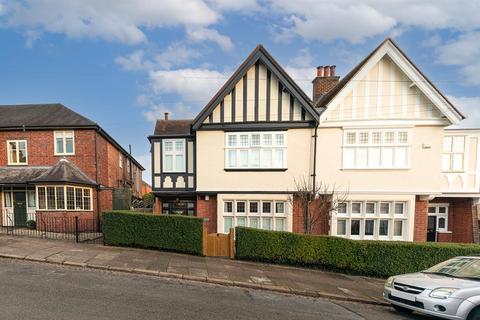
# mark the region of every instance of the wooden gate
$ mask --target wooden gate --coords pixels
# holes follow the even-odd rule
[[[203,233],[203,253],[205,256],[216,257],[223,257],[234,258],[234,228],[230,229],[229,234],[224,234],[216,233],[208,234],[207,230],[204,226]]]

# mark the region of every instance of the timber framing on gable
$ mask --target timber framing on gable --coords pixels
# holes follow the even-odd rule
[[[192,126],[192,130],[230,130],[267,129],[283,129],[305,127],[315,127],[318,123],[319,114],[315,109],[311,100],[266,50],[263,46],[258,45],[198,115],[194,120]]]

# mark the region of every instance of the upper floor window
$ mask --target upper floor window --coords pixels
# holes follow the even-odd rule
[[[287,155],[286,132],[238,132],[236,133],[227,133],[225,143],[225,167],[231,169],[256,169],[287,168]]]
[[[443,144],[442,165],[442,171],[464,171],[464,163],[465,141],[465,136],[448,136],[444,138]]]
[[[186,153],[185,152],[185,139],[164,139],[163,142],[163,172],[185,172]]]
[[[74,149],[74,131],[56,131],[54,132],[55,140],[55,155],[74,155],[75,150]]]
[[[27,164],[27,141],[25,140],[10,140],[12,141],[7,141],[7,145],[8,151],[7,149],[8,157],[8,164],[11,165],[23,165]]]
[[[410,164],[411,134],[410,130],[387,129],[383,130],[344,130],[343,155],[343,168],[350,169],[394,169],[409,168]]]
[[[131,172],[131,163],[130,159],[127,158],[127,173],[130,174]]]
[[[123,168],[123,157],[122,153],[119,153],[119,167],[122,168]]]

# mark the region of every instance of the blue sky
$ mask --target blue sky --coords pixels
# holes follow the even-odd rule
[[[337,74],[344,75],[387,36],[391,36],[424,72],[469,118],[461,125],[465,127],[480,127],[480,18],[480,0],[389,0],[340,0],[336,1],[308,0],[184,0],[22,0],[18,1],[0,0],[0,104],[60,102],[99,123],[125,147],[132,143],[133,154],[146,166],[145,180],[150,181],[150,160],[147,136],[152,133],[155,120],[168,111],[173,119],[192,118],[203,106],[256,45],[261,42],[309,95],[316,65],[337,65]]]

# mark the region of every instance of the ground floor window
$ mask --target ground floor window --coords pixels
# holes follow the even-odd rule
[[[228,233],[230,229],[238,226],[242,226],[262,229],[266,230],[285,231],[287,230],[287,201],[283,200],[239,200],[229,199],[223,201],[223,210],[222,214],[223,218],[223,232]]]
[[[37,210],[58,211],[62,211],[66,210],[71,211],[92,211],[92,189],[83,187],[73,186],[37,186]],[[30,195],[29,197],[29,203],[30,201]]]
[[[193,200],[187,200],[175,199],[173,200],[166,200],[162,201],[162,213],[165,214],[171,214],[180,215],[195,216],[195,201]]]
[[[403,240],[406,235],[408,211],[407,213],[408,202],[404,201],[358,201],[349,201],[339,204],[336,214],[334,218],[336,225],[331,231],[332,235],[356,239]]]

